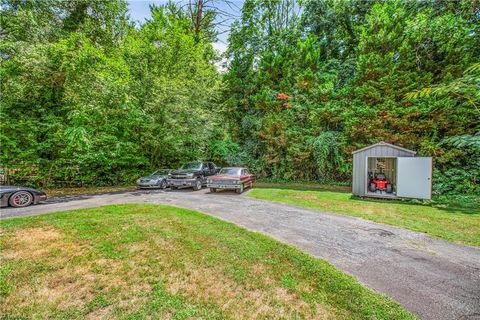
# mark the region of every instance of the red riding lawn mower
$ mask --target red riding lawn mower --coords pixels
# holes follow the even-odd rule
[[[376,173],[373,178],[371,173],[370,175],[371,177],[369,184],[369,191],[374,192],[378,190],[383,191],[387,193],[391,193],[393,192],[393,188],[390,180],[386,178],[385,174],[383,173]]]

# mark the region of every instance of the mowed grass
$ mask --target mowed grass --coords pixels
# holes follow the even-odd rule
[[[1,250],[2,260],[0,276],[1,312],[3,318],[72,319],[278,319],[413,319],[411,315],[395,302],[364,287],[355,280],[324,261],[316,259],[296,249],[264,236],[197,212],[169,206],[131,204],[110,206],[1,221]]]
[[[359,217],[377,222],[401,227],[416,231],[423,232],[436,237],[461,244],[476,246],[480,246],[480,211],[475,209],[442,208],[401,202],[392,200],[372,200],[353,197],[350,193],[325,190],[301,190],[282,188],[255,188],[248,195],[254,198],[278,202],[334,213]]]

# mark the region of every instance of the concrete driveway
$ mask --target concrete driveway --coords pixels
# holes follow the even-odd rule
[[[21,209],[6,208],[1,210],[1,218],[8,218],[40,214],[50,212],[124,203],[148,203],[167,204],[197,210],[236,224],[271,236],[281,241],[295,246],[315,256],[326,260],[345,272],[352,275],[365,285],[379,292],[386,294],[423,319],[480,319],[480,249],[453,244],[418,233],[357,218],[337,215],[254,199],[228,192],[212,194],[205,190],[194,192],[190,190],[168,191],[132,191],[100,195],[68,197],[52,199],[43,204]]]

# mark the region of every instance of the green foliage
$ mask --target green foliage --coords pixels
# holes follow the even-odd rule
[[[338,139],[341,139],[341,134],[337,132],[327,131],[322,133],[317,137],[311,138],[310,143],[317,166],[320,179],[324,181],[335,181],[336,177],[327,175],[333,172],[339,172],[347,175],[351,169],[347,164],[341,153],[342,144]]]
[[[468,134],[464,135],[451,137],[444,139],[442,145],[446,146],[448,151],[440,157],[434,173],[434,190],[437,195],[453,194],[464,195],[472,194],[476,195],[480,194],[480,131],[473,135]]]
[[[466,69],[462,77],[452,80],[447,83],[442,83],[432,87],[428,87],[413,91],[407,94],[406,97],[410,99],[415,99],[427,97],[432,95],[443,96],[454,95],[467,101],[469,105],[475,108],[478,113],[480,113],[480,107],[478,104],[480,100],[480,63],[475,63]]]
[[[222,140],[213,140],[210,144],[209,149],[211,150],[211,154],[210,158],[218,165],[231,164],[238,164],[242,163],[240,146],[230,138],[226,138]]]
[[[415,150],[435,159],[434,191],[438,194],[478,193],[478,142],[480,94],[480,8],[477,2],[465,0],[452,2],[295,0],[245,1],[241,18],[232,24],[227,54],[230,68],[222,76],[214,66],[217,59],[211,43],[216,37],[214,8],[203,11],[191,4],[182,8],[172,4],[151,7],[152,18],[135,28],[129,19],[125,0],[32,1],[2,0],[0,56],[1,98],[0,163],[11,176],[36,184],[111,185],[131,182],[140,172],[159,167],[176,167],[180,162],[196,159],[211,159],[223,165],[246,165],[259,176],[277,180],[312,180],[349,182],[350,178],[351,151],[382,140]]]
[[[436,194],[478,193],[478,150],[464,148],[466,143],[479,129],[479,89],[478,62],[480,58],[479,5],[465,0],[453,3],[401,1],[301,1],[303,8],[300,19],[289,19],[289,14],[284,12],[272,18],[265,8],[272,5],[270,1],[245,2],[242,19],[233,27],[230,38],[230,68],[225,77],[228,87],[226,95],[233,123],[241,123],[234,132],[234,136],[248,156],[244,159],[262,159],[258,173],[276,180],[350,180],[351,151],[382,140],[419,151],[419,155],[434,156],[435,162],[434,187]],[[288,100],[277,99],[280,93],[287,94]],[[272,2],[279,5],[290,1]]]
[[[462,148],[469,149],[474,152],[480,152],[480,131],[477,132],[477,133],[473,135],[467,134],[459,136],[452,137],[444,139],[443,143],[447,145],[449,145],[459,149]]]
[[[159,167],[177,166],[180,162],[205,157],[209,152],[209,141],[223,133],[214,130],[220,120],[216,108],[220,90],[220,78],[211,60],[213,52],[211,44],[200,41],[192,30],[189,18],[173,5],[152,7],[152,18],[137,30],[128,22],[126,2],[122,1],[21,1],[5,1],[2,17],[4,39],[0,48],[3,58],[0,67],[2,82],[1,112],[2,124],[0,139],[2,144],[1,163],[17,181],[45,185],[106,185],[130,183],[143,171]]]

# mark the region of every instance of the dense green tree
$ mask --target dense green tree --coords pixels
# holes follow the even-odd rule
[[[466,0],[450,1],[421,1],[245,0],[240,17],[231,27],[228,52],[228,69],[222,76],[215,67],[218,57],[211,44],[217,38],[217,19],[224,13],[209,0],[195,0],[181,6],[173,3],[151,7],[152,18],[137,26],[130,21],[125,0],[86,0],[70,1],[48,0],[1,0],[0,57],[1,166],[17,177],[28,176],[29,182],[40,184],[110,184],[131,182],[140,172],[163,166],[174,167],[184,160],[211,159],[221,164],[247,165],[261,177],[290,180],[349,181],[351,172],[351,150],[383,140],[416,150],[435,159],[435,191],[439,194],[479,193],[480,153],[478,146],[480,127],[480,11],[478,2]]]
[[[448,181],[453,172],[468,181],[465,191],[478,191],[478,151],[470,148],[463,150],[444,141],[457,136],[474,135],[479,129],[478,97],[480,79],[475,65],[479,60],[479,5],[468,1],[438,1],[428,2],[406,1],[326,1],[305,1],[300,20],[291,21],[285,35],[276,38],[270,36],[271,29],[260,22],[267,20],[270,12],[264,12],[263,8],[283,1],[249,1],[245,3],[242,20],[234,26],[230,39],[230,69],[225,78],[228,84],[227,102],[234,112],[235,123],[241,124],[236,135],[247,163],[266,175],[278,179],[295,179],[348,180],[350,173],[350,152],[357,148],[383,140],[417,150],[422,154],[434,156],[436,161],[436,181],[443,185],[441,192],[458,188]]]
[[[142,171],[162,166],[176,166],[182,161],[206,157],[210,154],[210,142],[223,136],[215,127],[218,121],[216,104],[220,85],[220,78],[213,64],[213,50],[210,42],[197,39],[188,15],[172,4],[152,8],[152,19],[136,30],[128,20],[125,1],[107,1],[83,0],[74,2],[54,1],[5,1],[2,13],[2,59],[0,69],[2,80],[1,114],[2,118],[2,131],[0,137],[2,145],[1,163],[17,176],[34,176],[38,183],[108,184],[130,182]]]
[[[148,129],[142,143],[143,148],[151,157],[151,162],[156,165],[166,165],[175,166],[185,160],[201,158],[207,155],[210,140],[215,138],[214,131],[219,122],[217,105],[221,80],[213,64],[207,59],[212,49],[210,44],[197,39],[196,33],[191,30],[190,21],[186,15],[179,15],[176,8],[171,5],[167,7],[152,7],[152,19],[143,25],[137,34],[129,47],[135,52],[129,58],[130,64],[136,71],[137,76],[134,92],[145,115],[143,120]]]

